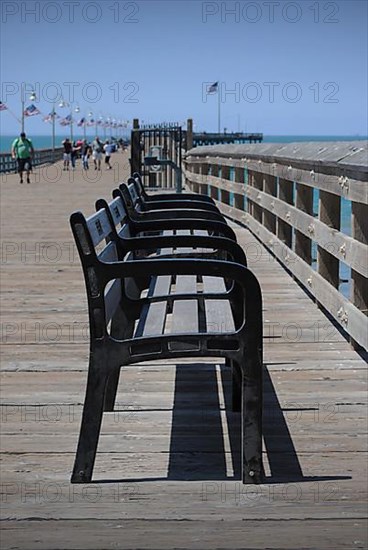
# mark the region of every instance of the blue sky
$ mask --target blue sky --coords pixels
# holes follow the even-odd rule
[[[84,116],[91,111],[97,116],[128,120],[137,117],[146,122],[180,121],[193,117],[196,130],[217,131],[217,94],[207,96],[203,92],[206,83],[220,82],[221,127],[231,131],[259,131],[266,134],[337,135],[367,135],[367,2],[356,0],[328,2],[303,0],[298,2],[272,1],[220,2],[184,1],[56,1],[20,2],[3,0],[1,24],[1,100],[19,117],[21,109],[19,90],[23,81],[29,91],[34,88],[40,98],[35,104],[44,113],[51,111],[53,95],[61,92],[66,101],[74,100]],[[39,115],[26,120],[27,133],[46,134],[51,130]],[[11,134],[19,130],[19,123],[6,111],[1,113],[1,134]],[[65,116],[68,110],[57,108],[58,113]]]

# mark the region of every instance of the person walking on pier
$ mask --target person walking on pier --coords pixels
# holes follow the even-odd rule
[[[92,153],[91,147],[89,144],[86,139],[84,139],[81,148],[81,156],[82,160],[83,170],[89,170],[89,158]]]
[[[92,143],[92,155],[95,167],[95,170],[101,170],[101,162],[103,150],[103,145],[98,136],[97,135],[95,139]]]
[[[63,148],[64,146],[63,163],[63,170],[69,170],[69,164],[71,160],[72,146],[72,144],[68,138],[67,138],[62,142]]]
[[[32,170],[32,160],[34,156],[34,150],[33,145],[31,140],[27,138],[25,133],[23,131],[18,138],[13,141],[11,151],[12,158],[17,160],[18,167],[18,171],[20,178],[20,183],[23,183],[23,171],[26,171],[27,179],[27,183],[30,183],[30,173]]]
[[[111,164],[110,166],[110,161],[111,155],[114,149],[114,146],[107,140],[104,146],[105,158],[106,169],[107,169],[111,170],[112,168]]]

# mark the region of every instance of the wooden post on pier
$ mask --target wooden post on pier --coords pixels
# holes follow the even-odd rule
[[[209,173],[209,166],[207,163],[203,163],[202,165],[201,163],[201,175],[204,176],[204,183],[200,184],[199,188],[199,192],[206,195],[208,194],[208,190],[207,177]]]
[[[244,210],[244,203],[245,205],[244,197],[245,199],[245,194],[241,194],[235,193],[234,196],[234,207],[242,211]],[[235,180],[237,183],[244,184],[244,168],[238,167],[235,170]]]
[[[219,177],[220,170],[220,166],[217,164],[212,164],[211,174],[215,177]],[[214,200],[218,200],[218,188],[214,186],[211,185],[210,188],[210,195]]]
[[[279,178],[278,193],[278,198],[283,201],[289,204],[293,204],[293,182],[287,179]],[[288,223],[282,219],[278,218],[277,223],[277,235],[280,240],[287,246],[291,248],[292,244],[292,226]]]
[[[320,190],[319,199],[319,220],[328,226],[338,230],[340,229],[341,203],[341,197],[337,195],[324,191]],[[339,288],[339,259],[324,248],[318,246],[317,262],[318,272],[324,278],[332,285],[336,288]],[[331,246],[335,246],[335,243],[331,243]]]
[[[263,174],[263,191],[268,194],[276,197],[277,193],[277,181],[276,177],[270,174]],[[265,209],[263,212],[263,225],[270,231],[275,234],[276,232],[276,216],[271,212]]]
[[[249,171],[249,182],[250,187],[254,187],[255,189],[262,190],[263,188],[263,174],[259,172],[253,171]],[[260,223],[262,223],[262,207],[253,200],[248,201],[249,210],[250,214]]]
[[[193,145],[193,119],[189,118],[188,120],[187,118],[187,125],[186,144],[186,149],[188,150],[192,149]]]
[[[367,245],[368,243],[368,205],[352,201],[352,237],[357,240]],[[352,286],[351,289],[351,300],[355,306],[367,316],[368,316],[368,279],[353,269],[351,269]],[[368,261],[367,257],[362,257],[361,262],[366,262]],[[352,340],[352,344],[357,347],[354,340]]]
[[[231,204],[230,203],[230,193],[228,190],[222,189],[220,191],[220,198],[221,202],[227,205]],[[230,180],[230,167],[226,165],[223,165],[221,169],[221,177],[226,180]]]
[[[313,215],[313,188],[297,182],[296,187],[296,208],[310,215]],[[312,239],[295,228],[295,253],[303,259],[307,264],[312,265]]]
[[[131,157],[130,161],[131,165],[131,171],[132,173],[136,172],[141,173],[141,153],[140,134],[137,130],[139,129],[139,119],[135,118],[133,121],[133,130],[131,134]]]

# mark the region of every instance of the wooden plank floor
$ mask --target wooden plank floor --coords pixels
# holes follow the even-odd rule
[[[265,367],[265,420],[264,455],[268,479],[266,484],[257,487],[241,485],[239,458],[239,415],[229,411],[230,376],[221,361],[153,363],[125,368],[121,376],[116,413],[105,414],[93,484],[72,486],[69,481],[77,440],[86,380],[88,352],[88,322],[83,278],[68,223],[70,212],[79,209],[89,214],[97,197],[109,198],[112,189],[129,174],[128,154],[114,155],[115,170],[99,173],[91,170],[87,180],[80,171],[62,172],[59,166],[36,171],[31,184],[20,185],[15,174],[1,178],[2,267],[1,460],[2,521],[1,549],[36,549],[213,549],[260,548],[283,549],[351,549],[367,547],[367,408],[366,365],[297,284],[243,227],[235,230],[248,255],[249,263],[260,279],[264,297]]]

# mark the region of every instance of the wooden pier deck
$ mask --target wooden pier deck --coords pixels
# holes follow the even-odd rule
[[[83,178],[79,166],[75,172],[62,172],[59,166],[36,170],[31,184],[20,185],[15,174],[1,177],[2,268],[1,457],[2,524],[1,549],[184,549],[367,549],[367,372],[365,363],[299,286],[246,229],[234,225],[240,242],[246,249],[250,266],[259,278],[264,296],[265,369],[264,456],[268,480],[261,486],[242,486],[239,475],[239,417],[228,408],[230,397],[230,378],[221,361],[155,363],[125,368],[121,375],[117,411],[105,416],[95,471],[96,482],[86,485],[71,485],[69,481],[76,447],[87,373],[88,345],[88,321],[83,277],[67,219],[76,208],[90,214],[97,197],[109,197],[113,188],[128,175],[128,153],[114,155],[115,170],[99,174],[91,169],[88,181]]]

